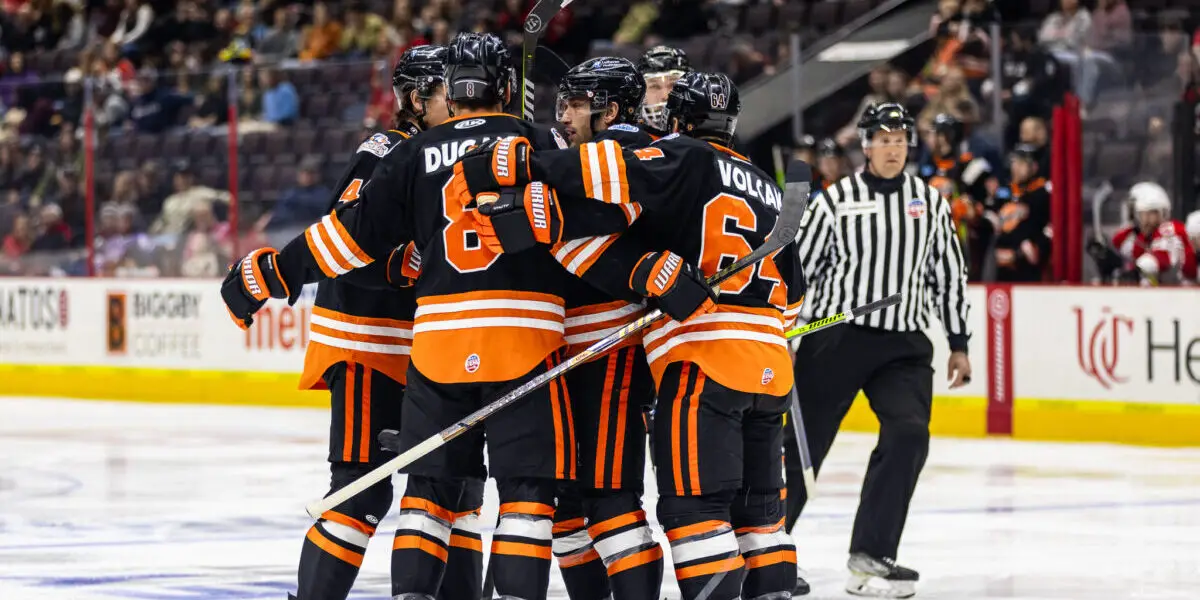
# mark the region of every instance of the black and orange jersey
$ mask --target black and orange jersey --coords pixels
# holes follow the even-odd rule
[[[584,279],[568,278],[565,295],[566,309],[565,331],[569,355],[575,354],[643,315],[646,311],[645,302],[626,287],[606,286],[608,293],[586,282],[593,277],[589,272],[598,259],[617,241],[617,234],[583,237],[563,242],[551,248],[553,255],[571,274]],[[592,142],[614,140],[624,148],[639,148],[649,146],[655,139],[638,125],[618,124],[594,135]],[[629,244],[638,249],[643,248],[642,240],[633,239],[645,235],[645,227],[634,224],[623,236],[622,245]],[[632,335],[613,348],[629,346],[641,343],[641,335]],[[644,251],[654,250],[648,244]]]
[[[300,389],[324,389],[322,376],[331,365],[341,362],[352,362],[366,365],[401,383],[405,383],[412,337],[412,320],[416,305],[411,290],[395,290],[387,284],[384,260],[353,271],[343,278],[323,280],[319,283],[310,323],[309,345],[306,350],[304,369],[299,385]],[[330,212],[342,205],[357,202],[363,187],[370,179],[380,159],[420,130],[407,124],[401,129],[373,133],[358,146],[347,168],[335,188],[337,195],[331,202]]]
[[[474,146],[499,137],[522,136],[529,139],[535,151],[566,147],[560,135],[503,113],[477,113],[455,117],[414,137],[382,158],[356,204],[336,210],[311,229],[303,242],[293,242],[279,254],[278,264],[287,278],[296,270],[294,256],[299,256],[312,277],[339,276],[388,256],[398,244],[413,241],[421,259],[421,273],[414,287],[417,306],[413,318],[411,361],[421,374],[438,383],[508,382],[526,374],[564,344],[563,324],[565,313],[562,287],[567,275],[547,250],[498,256],[479,241],[467,212],[475,209],[473,200],[465,204],[453,193],[454,166],[460,156]]]
[[[999,279],[1005,281],[1040,281],[1043,269],[1048,261],[1051,241],[1047,230],[1049,226],[1051,200],[1048,182],[1041,177],[1027,183],[1011,185],[1011,199],[997,208],[998,229],[995,241],[995,256]]]
[[[590,142],[568,150],[533,153],[533,176],[552,185],[562,197],[583,197],[624,206],[636,221],[627,234],[644,227],[654,236],[622,235],[598,257],[591,271],[609,278],[607,289],[626,286],[641,251],[639,242],[650,242],[655,250],[673,250],[709,276],[762,244],[778,216],[784,195],[773,179],[742,156],[725,147],[671,134],[644,148],[626,149],[612,139]],[[727,387],[750,393],[786,394],[792,385],[791,363],[783,334],[787,315],[797,314],[800,302],[799,267],[792,252],[782,251],[732,277],[721,285],[717,311],[681,323],[662,319],[647,330],[642,341],[657,382],[670,362],[687,361],[698,363],[707,375]],[[632,243],[619,243],[627,237]]]
[[[928,159],[919,166],[919,176],[940,192],[942,197],[952,202],[959,200],[964,195],[969,196],[974,202],[981,203],[988,201],[989,194],[986,184],[989,179],[995,177],[993,168],[988,161],[969,152],[962,152],[961,154],[944,157],[939,157],[929,154]]]

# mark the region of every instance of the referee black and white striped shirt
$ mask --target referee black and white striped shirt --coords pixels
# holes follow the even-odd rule
[[[966,350],[968,334],[965,263],[948,203],[936,190],[918,177],[905,173],[895,179],[882,179],[866,171],[846,176],[811,199],[797,239],[798,251],[808,288],[799,319],[806,322],[831,316],[850,308],[878,300],[897,292],[902,294],[902,303],[855,319],[855,325],[900,332],[928,330],[931,312],[938,312],[953,350]]]

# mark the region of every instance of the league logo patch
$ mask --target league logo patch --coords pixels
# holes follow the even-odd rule
[[[357,151],[361,152],[365,151],[382,158],[391,150],[391,142],[386,134],[380,133],[375,133],[367,140],[360,145]]]
[[[468,119],[460,122],[454,125],[454,128],[460,130],[467,129],[475,127],[482,125],[486,122],[484,119]]]
[[[926,206],[924,201],[918,198],[910,201],[907,206],[906,213],[912,218],[919,218],[925,215],[926,211]]]
[[[473,373],[477,371],[480,365],[480,359],[478,355],[473,353],[466,358],[464,365],[465,370],[469,373]]]
[[[774,378],[774,373],[772,369],[768,367],[769,368],[764,368],[761,380],[761,384],[765,386],[771,382]]]
[[[636,133],[641,130],[635,125],[624,123],[613,125],[608,128],[608,129],[616,131],[627,131]]]

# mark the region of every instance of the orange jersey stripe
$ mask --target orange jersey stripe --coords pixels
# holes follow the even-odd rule
[[[691,492],[694,496],[702,494],[699,470],[698,447],[698,410],[705,381],[705,374],[701,369],[698,373],[694,390],[689,401],[688,414],[688,446],[689,450],[688,461]]]
[[[545,504],[534,502],[511,502],[502,504],[499,506],[499,515],[513,513],[542,516],[553,517],[556,507]]]
[[[685,363],[681,368],[677,393],[673,403],[672,412],[671,443],[674,481],[677,497],[686,495],[683,478],[683,472],[681,463],[682,459],[681,433],[683,426],[681,419],[681,410],[687,387],[687,381],[690,375],[690,371],[694,366],[690,363]]]
[[[454,534],[452,534],[449,541],[449,545],[452,547],[462,548],[479,552],[483,552],[482,542],[480,539]]]
[[[695,565],[675,570],[677,579],[681,580],[700,576],[711,575],[717,573],[731,571],[741,568],[745,563],[742,557],[738,556]]]
[[[607,572],[609,576],[612,576],[629,569],[644,565],[651,562],[662,559],[663,553],[661,546],[656,545],[652,547],[632,555],[621,558],[607,566]]]
[[[340,362],[355,362],[381,372],[397,382],[405,383],[412,342],[412,322],[393,319],[356,316],[318,306],[313,308],[310,319],[309,343],[306,349],[304,370],[299,385],[299,389],[315,389],[329,367]]]
[[[583,276],[616,240],[617,235],[606,235],[604,236],[586,237],[559,243],[552,246],[551,250],[555,258],[571,273],[577,276]]]
[[[781,312],[777,309],[762,309],[720,305],[715,312],[695,317],[684,323],[666,320],[654,323],[642,339],[656,383],[660,383],[666,368],[670,363],[684,361],[696,363],[706,375],[724,386],[738,391],[781,396],[788,393],[793,383],[790,356],[784,336]]]
[[[599,537],[606,533],[625,526],[641,521],[645,521],[646,517],[644,510],[638,510],[613,517],[604,521],[588,527],[588,533],[594,539]]]
[[[364,367],[363,372],[363,381],[360,394],[362,399],[361,406],[361,419],[359,451],[359,461],[365,463],[370,461],[369,452],[372,441],[370,436],[371,430],[371,384],[372,370],[368,367]]]
[[[785,525],[785,518],[781,518],[777,523],[771,525],[736,528],[735,533],[739,535],[750,533],[767,534],[774,533],[780,530]]]
[[[609,399],[612,395],[612,391],[615,380],[615,374],[617,363],[617,354],[609,353],[607,357],[606,372],[600,403],[599,427],[594,471],[595,475],[595,485],[597,489],[603,489],[605,477],[605,461],[607,448],[609,413]]]
[[[588,563],[599,558],[599,554],[593,549],[589,548],[586,552],[571,555],[559,558],[557,561],[560,569],[563,569],[577,566]]]
[[[491,550],[493,554],[520,556],[549,560],[552,555],[550,547],[524,543],[503,541],[493,541]]]
[[[614,453],[611,476],[611,485],[615,488],[621,487],[621,478],[623,467],[623,454],[626,423],[628,412],[629,394],[631,386],[633,367],[633,361],[637,359],[634,351],[625,351],[626,355],[625,367],[618,402],[618,409],[616,429],[616,438],[614,442]]]
[[[747,569],[752,569],[759,568],[781,563],[796,563],[796,554],[795,550],[787,549],[789,550],[780,550],[753,556],[746,558],[745,562]]]
[[[677,528],[667,531],[666,534],[668,541],[672,542],[695,535],[726,529],[730,527],[727,522],[716,520],[709,520]]]
[[[314,526],[309,529],[306,538],[323,551],[355,567],[361,567],[364,558],[363,554],[349,550],[338,545],[328,539]]]
[[[405,496],[401,499],[400,509],[410,509],[421,510],[448,523],[454,523],[454,512],[440,506],[430,501],[425,499]]]
[[[399,535],[395,537],[393,544],[393,550],[414,549],[419,550],[436,557],[445,563],[448,557],[448,553],[447,549],[436,543],[426,538],[415,535]]]
[[[567,309],[564,324],[564,331],[568,354],[573,355],[613,333],[622,327],[637,320],[646,313],[646,307],[641,304],[633,304],[619,301]],[[635,346],[641,342],[642,338],[640,333],[628,337],[613,348],[618,349]]]
[[[346,515],[333,511],[328,511],[320,516],[321,518],[328,521],[341,524],[359,531],[369,536],[373,536],[376,530],[375,527]]]
[[[556,522],[554,522],[552,529],[552,533],[556,534],[572,532],[586,528],[586,520],[582,517]]]
[[[345,398],[343,399],[344,407],[343,462],[350,462],[352,458],[352,449],[354,437],[354,419],[356,399],[355,394],[355,377],[356,365],[352,363],[347,363],[345,374],[344,394]]]

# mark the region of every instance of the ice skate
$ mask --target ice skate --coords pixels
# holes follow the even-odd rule
[[[850,556],[847,565],[851,573],[845,589],[848,593],[860,596],[882,598],[908,598],[915,595],[915,585],[920,575],[914,570],[897,565],[892,558],[874,558],[863,553],[855,553]]]
[[[792,591],[792,597],[795,597],[807,595],[811,592],[811,585],[802,577],[804,576],[798,574],[795,585]]]

